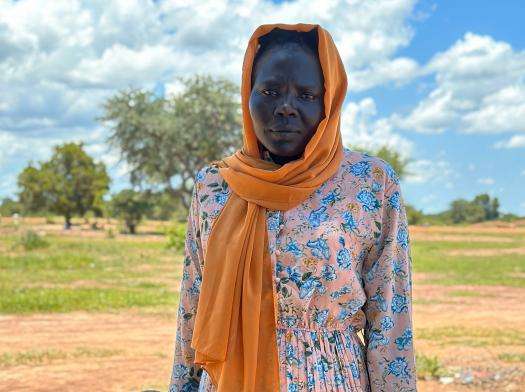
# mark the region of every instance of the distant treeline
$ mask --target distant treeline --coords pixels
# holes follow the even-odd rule
[[[511,221],[520,219],[520,216],[510,213],[501,213],[499,210],[499,201],[497,197],[491,198],[488,194],[484,193],[474,197],[473,200],[457,199],[451,202],[447,210],[434,214],[425,214],[420,210],[416,209],[410,205],[406,205],[407,216],[410,224],[437,225],[464,224],[475,223],[494,220]]]

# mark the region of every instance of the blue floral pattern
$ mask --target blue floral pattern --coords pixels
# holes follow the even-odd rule
[[[398,175],[390,165],[379,158],[344,148],[345,157],[338,172],[324,183],[300,205],[289,211],[267,211],[268,244],[274,278],[273,284],[277,321],[276,330],[280,369],[280,391],[314,392],[323,391],[370,392],[416,391],[416,378],[412,323],[412,293],[410,240]],[[191,347],[191,339],[204,267],[203,258],[211,229],[231,193],[215,165],[209,164],[196,173],[188,224],[178,312],[174,360],[169,391],[215,391],[207,373],[193,363],[194,353]]]

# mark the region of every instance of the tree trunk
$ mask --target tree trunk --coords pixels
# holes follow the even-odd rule
[[[71,216],[66,215],[65,218],[65,223],[64,228],[67,230],[71,229]]]

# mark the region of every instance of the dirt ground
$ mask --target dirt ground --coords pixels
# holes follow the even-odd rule
[[[171,371],[175,335],[176,309],[170,309],[162,313],[147,313],[143,311],[124,311],[116,313],[98,313],[76,312],[64,314],[38,314],[26,316],[0,315],[0,391],[63,391],[88,392],[153,391],[166,391]],[[429,356],[438,356],[443,367],[462,375],[449,385],[434,381],[418,380],[418,391],[454,392],[491,391],[516,392],[525,390],[525,289],[493,286],[455,286],[451,287],[418,283],[426,280],[423,274],[414,273],[414,335],[416,352]],[[503,224],[499,227],[476,225],[468,228],[438,227],[410,227],[412,239],[459,241],[513,241],[506,234],[525,234],[525,221],[518,224]],[[91,231],[87,225],[74,227],[70,235],[104,237],[105,231]],[[46,225],[42,218],[31,222],[25,222],[48,232],[61,230],[61,224]],[[141,236],[158,242],[159,236],[150,234],[161,229],[152,225]],[[473,381],[465,385],[460,382],[466,372],[470,372]],[[517,361],[502,361],[501,355],[518,357]],[[507,251],[509,255],[523,252],[522,248]],[[492,254],[492,249],[477,249],[484,254]],[[126,240],[126,235],[117,235],[122,239]],[[468,250],[454,250],[463,254]]]
[[[81,312],[24,316],[0,316],[0,353],[60,352],[63,357],[44,359],[41,364],[13,365],[0,367],[0,391],[123,391],[166,390],[170,374],[175,334],[175,314],[147,314],[129,311],[117,314]],[[522,391],[525,384],[525,365],[524,361],[508,363],[497,358],[500,353],[511,353],[525,355],[525,345],[493,342],[479,346],[457,342],[451,345],[443,344],[447,338],[428,340],[417,336],[417,331],[439,331],[457,326],[473,330],[474,335],[479,331],[522,328],[517,332],[525,337],[525,314],[523,306],[524,290],[519,288],[484,286],[457,286],[451,287],[415,284],[414,289],[414,318],[416,351],[431,355],[437,355],[444,366],[471,372],[475,380],[469,385],[461,385],[457,380],[453,384],[445,385],[435,381],[418,380],[418,391]],[[457,292],[482,292],[484,296],[452,296]],[[432,298],[432,303],[418,303],[418,299]],[[416,282],[424,277],[415,275]]]

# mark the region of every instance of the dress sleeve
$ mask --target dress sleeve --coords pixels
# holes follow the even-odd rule
[[[381,204],[382,212],[378,221],[371,223],[378,230],[375,234],[375,242],[363,264],[363,275],[364,287],[367,299],[363,307],[366,317],[364,333],[368,373],[372,392],[402,392],[417,391],[416,380],[415,355],[413,341],[412,306],[412,263],[407,218],[398,178],[391,168],[387,167],[391,174],[386,182],[383,200]]]
[[[202,277],[201,269],[203,256],[200,237],[199,206],[197,195],[197,187],[195,183],[188,215],[185,243],[183,273],[180,284],[180,299],[177,317],[174,359],[169,387],[169,392],[198,391],[202,370],[199,366],[194,364],[195,351],[191,346],[191,342]]]

